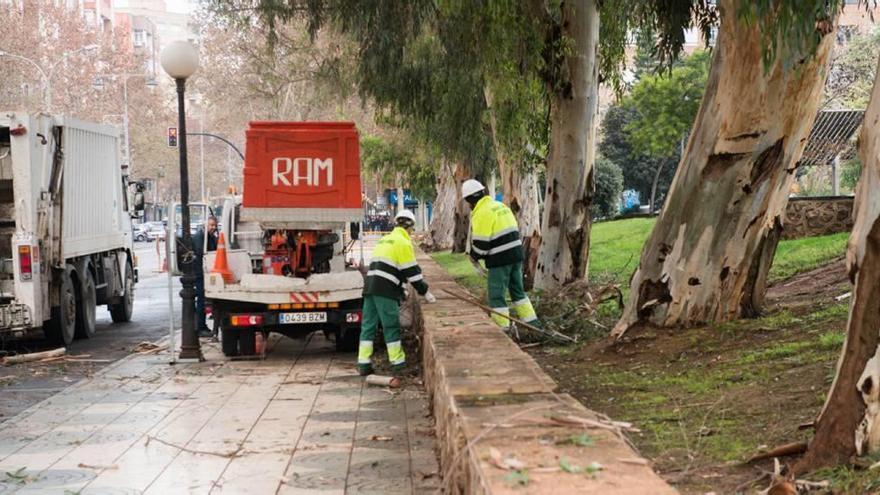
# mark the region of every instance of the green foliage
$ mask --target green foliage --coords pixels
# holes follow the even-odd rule
[[[599,153],[614,163],[622,170],[624,189],[633,189],[638,192],[643,203],[648,203],[657,168],[660,168],[657,192],[657,204],[662,204],[662,200],[670,185],[680,158],[677,152],[674,156],[666,158],[656,158],[636,151],[631,143],[625,130],[626,126],[635,120],[637,116],[635,110],[624,106],[620,103],[615,103],[606,112],[601,126],[602,134],[598,146]]]
[[[626,98],[624,105],[635,113],[636,117],[625,126],[628,139],[636,152],[656,158],[667,158],[675,155],[680,148],[685,135],[694,123],[705,88],[709,70],[710,57],[708,52],[700,51],[684,59],[669,72],[642,77],[633,87],[630,95]]]
[[[856,157],[843,163],[840,172],[840,184],[843,189],[851,191],[854,191],[861,175],[861,163],[860,158]]]
[[[762,57],[765,69],[769,68],[776,60],[780,60],[785,67],[793,67],[800,63],[802,59],[814,55],[825,31],[833,28],[832,18],[837,15],[844,4],[844,0],[752,0],[740,2],[738,15],[742,21],[758,26],[762,39]]]
[[[595,439],[587,433],[578,434],[572,435],[567,439],[560,443],[584,447],[591,447],[595,445]]]
[[[853,109],[863,109],[867,107],[873,86],[878,57],[880,53],[880,29],[876,28],[869,32],[857,34],[850,39],[841,54],[832,63],[826,85],[826,101],[823,106],[835,106]]]
[[[623,189],[623,175],[619,167],[613,162],[603,157],[599,157],[594,166],[595,192],[592,206],[594,218],[607,218],[615,216],[618,210],[619,197]]]
[[[432,200],[435,194],[435,164],[437,159],[424,153],[411,143],[394,141],[375,136],[366,136],[361,139],[361,162],[365,171],[379,177],[387,183],[401,183],[410,189],[417,198],[428,200]]]

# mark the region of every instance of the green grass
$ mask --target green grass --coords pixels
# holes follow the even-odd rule
[[[591,233],[590,272],[591,279],[624,283],[628,281],[638,265],[642,247],[650,234],[655,222],[654,218],[636,218],[630,219],[597,223],[593,225]],[[847,233],[780,241],[769,276],[772,283],[802,272],[811,270],[837,257],[844,255],[848,236]]]
[[[631,219],[596,223],[592,226],[589,271],[591,280],[626,284],[637,267],[642,247],[650,234],[655,222],[654,218],[635,218]],[[769,276],[772,283],[815,268],[845,254],[848,233],[830,235],[790,240],[783,240],[779,244]],[[463,254],[454,254],[447,251],[432,254],[434,258],[458,281],[470,289],[482,289],[484,283]]]
[[[431,254],[435,261],[441,265],[455,280],[458,283],[476,295],[482,294],[485,290],[486,281],[475,269],[471,263],[467,255],[459,253],[452,253],[449,251],[444,251]]]
[[[779,243],[773,265],[770,272],[770,281],[773,282],[785,279],[797,274],[817,268],[833,259],[844,255],[849,234],[844,233],[789,240],[784,240]]]
[[[636,218],[624,220],[597,223],[592,226],[590,252],[590,275],[592,279],[603,280],[610,279],[619,282],[627,281],[638,265],[642,247],[648,237],[655,222],[654,218]]]

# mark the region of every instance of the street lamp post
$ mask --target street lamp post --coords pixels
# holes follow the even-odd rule
[[[19,55],[0,50],[0,56],[3,56],[27,62],[36,68],[40,74],[44,89],[44,105],[47,113],[52,113],[52,100],[51,79],[55,69],[58,65],[66,60],[70,56],[84,51],[97,49],[99,45],[91,44],[65,53],[50,66],[48,71],[44,69],[40,64],[29,58]]]
[[[180,173],[182,241],[178,251],[183,269],[181,297],[182,301],[182,333],[180,359],[203,359],[195,324],[195,264],[190,228],[189,193],[186,129],[185,100],[185,81],[198,69],[199,61],[198,51],[190,43],[182,41],[174,41],[161,52],[161,64],[166,73],[175,80],[178,99],[178,134]],[[169,231],[169,235],[177,234]],[[170,215],[176,214],[172,211]]]

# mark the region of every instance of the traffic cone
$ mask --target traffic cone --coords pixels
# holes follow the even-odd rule
[[[226,284],[230,284],[234,282],[233,274],[229,268],[225,243],[225,238],[223,233],[221,232],[218,240],[214,265],[210,273],[216,273],[221,275]]]

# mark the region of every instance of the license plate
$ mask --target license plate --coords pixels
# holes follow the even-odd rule
[[[297,324],[320,323],[327,323],[327,312],[300,312],[298,313],[283,313],[279,314],[279,324]]]

